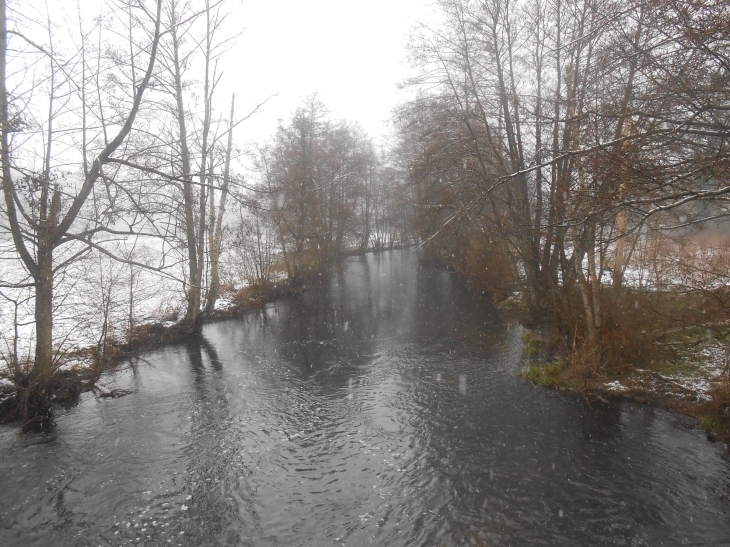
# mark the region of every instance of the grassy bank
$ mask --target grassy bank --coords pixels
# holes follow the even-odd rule
[[[730,345],[722,338],[707,337],[705,329],[685,329],[655,343],[659,345],[673,345],[672,358],[653,353],[654,357],[640,362],[619,364],[612,367],[607,365],[596,370],[573,356],[555,357],[539,334],[526,330],[524,336],[524,350],[529,363],[520,373],[525,379],[536,385],[577,393],[589,400],[628,400],[644,404],[661,406],[697,419],[711,441],[730,442]],[[730,456],[730,443],[724,455]]]

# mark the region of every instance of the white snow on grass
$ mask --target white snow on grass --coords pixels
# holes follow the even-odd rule
[[[608,390],[613,391],[626,391],[627,389],[626,387],[622,385],[619,381],[613,381],[611,382],[605,383],[603,387]]]
[[[216,310],[226,310],[234,307],[235,305],[232,301],[226,298],[218,298],[220,299],[216,300],[215,307]]]
[[[728,374],[728,360],[730,356],[727,349],[722,343],[713,341],[703,347],[699,353],[700,360],[696,372],[689,376],[672,378],[682,385],[691,390],[696,392],[700,397],[707,399],[711,399],[711,392],[715,384]]]
[[[602,387],[607,391],[619,393],[637,390],[658,395],[669,395],[682,399],[690,398],[697,402],[712,400],[712,392],[718,382],[728,377],[728,349],[720,341],[709,341],[697,353],[698,359],[691,361],[686,361],[673,373],[662,373],[655,370],[636,368],[634,374],[618,380],[604,383]]]

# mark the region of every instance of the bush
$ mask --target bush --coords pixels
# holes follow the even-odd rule
[[[529,365],[526,370],[522,371],[520,374],[532,383],[538,383],[546,387],[559,387],[563,385],[564,381],[562,377],[562,373],[566,368],[566,362],[559,360],[555,360],[542,366],[535,364]]]

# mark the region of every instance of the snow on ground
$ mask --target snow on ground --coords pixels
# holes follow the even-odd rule
[[[628,388],[620,383],[619,381],[613,381],[611,382],[605,383],[603,387],[608,390],[611,391],[618,391],[616,392],[626,391]]]
[[[215,305],[215,309],[218,310],[226,310],[231,308],[235,306],[235,304],[230,300],[226,298],[220,298],[216,301]]]
[[[711,399],[711,391],[717,381],[727,374],[728,356],[728,349],[720,343],[712,341],[703,347],[699,353],[694,367],[680,373],[672,375],[663,375],[662,379],[667,381],[696,394],[699,398],[707,400]]]
[[[634,373],[620,381],[616,380],[603,384],[603,388],[609,392],[620,393],[631,392],[637,390],[656,395],[670,395],[676,398],[684,399],[689,398],[698,402],[711,400],[714,386],[724,378],[727,378],[729,357],[728,348],[718,341],[710,341],[698,352],[696,360],[685,362],[672,373],[636,368]]]
[[[129,330],[131,301],[131,319],[135,325],[160,321],[184,309],[185,297],[181,283],[172,277],[182,278],[180,268],[172,268],[164,274],[116,262],[105,256],[96,254],[84,258],[68,267],[56,276],[54,288],[54,344],[66,352],[97,345],[102,338],[105,324],[109,335],[123,339]],[[32,288],[14,289],[2,288],[0,295],[0,358],[11,354],[14,341],[17,335],[18,354],[21,360],[34,354],[34,313]],[[28,277],[18,260],[0,260],[0,279],[7,283],[17,283]]]
[[[160,271],[151,271],[159,265],[163,251],[156,242],[144,242],[140,239],[135,242],[117,242],[116,254],[123,256],[130,255],[135,262],[146,264],[150,268],[122,263],[97,252],[92,252],[59,271],[56,276],[54,288],[54,344],[65,354],[98,345],[103,338],[105,327],[108,336],[121,340],[126,339],[131,323],[136,327],[157,322],[169,328],[184,314],[186,303],[183,281],[186,277],[185,263],[171,251],[167,251],[168,264]],[[31,359],[34,353],[34,292],[31,287],[17,289],[0,288],[0,377],[5,359],[10,356],[16,340],[19,360]],[[30,279],[21,262],[7,246],[0,247],[0,278],[4,285],[24,283],[28,284]],[[250,281],[240,279],[233,268],[222,265],[221,275],[235,286],[241,288],[248,286]],[[216,302],[216,310],[225,310],[234,306],[232,299],[223,297]],[[272,272],[273,281],[286,279],[286,272]],[[56,257],[56,263],[60,263],[78,249],[71,249],[63,256]]]

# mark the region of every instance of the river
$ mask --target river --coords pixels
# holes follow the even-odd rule
[[[241,319],[206,325],[201,341],[165,347],[134,360],[101,380],[107,388],[132,391],[121,398],[100,399],[86,393],[76,405],[57,409],[54,432],[19,436],[15,427],[0,428],[0,542],[1,546],[243,545],[268,546],[369,545],[387,546],[666,545],[730,545],[730,464],[721,458],[723,446],[708,443],[694,422],[662,410],[625,403],[597,403],[532,385],[517,375],[523,364],[520,329],[501,320],[484,295],[474,293],[448,272],[419,267],[413,251],[397,251],[351,258],[326,287],[266,307]]]

